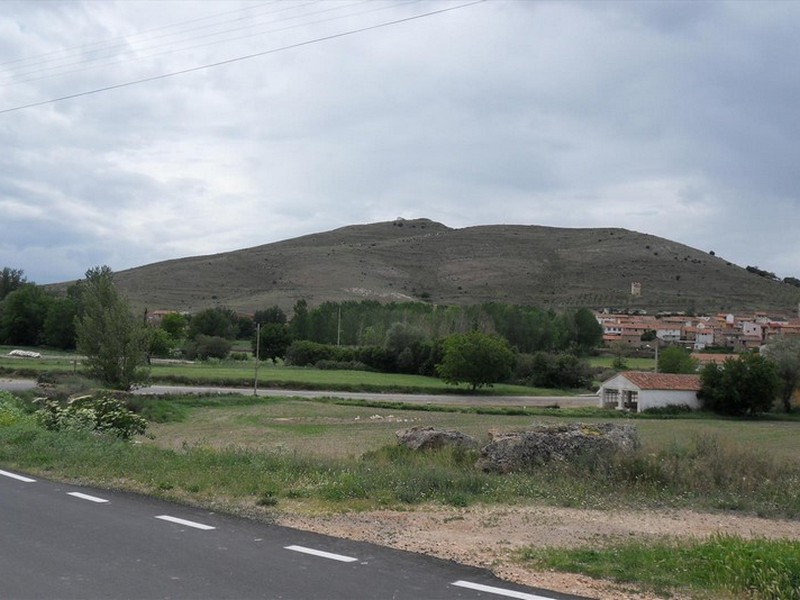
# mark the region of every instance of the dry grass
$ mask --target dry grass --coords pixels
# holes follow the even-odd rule
[[[185,423],[152,424],[151,430],[155,437],[154,443],[167,447],[177,447],[187,443],[205,443],[217,447],[233,445],[251,448],[279,448],[318,456],[355,457],[395,442],[395,431],[412,426],[431,426],[458,430],[484,440],[489,430],[523,428],[534,423],[549,422],[605,420],[584,417],[493,415],[348,406],[297,399],[284,399],[246,406],[192,409],[191,416]],[[800,423],[793,421],[747,421],[691,418],[660,420],[633,420],[647,452],[656,452],[671,445],[684,446],[701,437],[717,437],[731,442],[741,449],[762,452],[779,460],[800,461]]]

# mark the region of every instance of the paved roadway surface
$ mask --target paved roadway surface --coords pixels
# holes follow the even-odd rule
[[[495,406],[538,407],[557,405],[563,407],[597,406],[597,395],[569,396],[501,396],[479,395],[452,395],[376,393],[275,389],[257,389],[258,396],[271,397],[293,397],[316,398],[331,397],[416,404],[471,405]],[[254,390],[250,388],[172,385],[155,385],[136,389],[133,393],[146,395],[189,394],[204,394],[211,393],[252,395]],[[9,391],[31,389],[37,385],[34,380],[17,380],[4,378],[0,380],[0,389]]]
[[[593,395],[581,396],[496,396],[482,395],[412,394],[324,391],[269,389],[257,389],[258,396],[320,398],[331,397],[416,404],[474,405],[479,404],[490,406],[521,406],[528,407],[557,405],[561,407],[588,406],[597,406],[597,397]],[[254,389],[205,387],[201,386],[164,386],[154,385],[135,390],[136,394],[152,394],[156,395],[194,393],[215,393],[252,395]]]
[[[422,555],[285,528],[160,501],[138,495],[94,489],[42,480],[16,472],[0,470],[0,535],[3,541],[0,565],[0,597],[10,599],[167,599],[285,599],[289,598],[338,600],[381,599],[475,599],[566,600],[578,597],[513,584],[499,580],[486,571]]]

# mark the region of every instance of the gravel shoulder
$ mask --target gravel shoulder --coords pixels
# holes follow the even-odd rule
[[[653,600],[657,598],[616,584],[579,575],[533,571],[520,564],[514,557],[519,550],[528,546],[551,547],[573,547],[604,543],[613,540],[665,536],[701,539],[717,533],[734,534],[743,537],[778,538],[800,540],[800,521],[771,520],[739,515],[704,513],[682,510],[660,511],[606,511],[536,506],[482,506],[463,508],[431,506],[404,511],[389,510],[323,515],[304,515],[301,506],[288,508],[276,518],[278,524],[340,537],[375,543],[394,548],[426,554],[490,570],[504,580],[605,600]]]

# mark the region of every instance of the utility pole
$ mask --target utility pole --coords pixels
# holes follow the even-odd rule
[[[659,358],[659,338],[656,337],[655,342],[655,373],[659,372],[658,362]]]
[[[254,387],[254,391],[253,395],[257,397],[258,389],[258,374],[260,362],[260,323],[257,323],[256,348],[256,361],[255,368]]]

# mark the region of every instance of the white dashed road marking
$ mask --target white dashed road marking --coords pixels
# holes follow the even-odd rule
[[[510,598],[514,598],[520,600],[553,600],[552,598],[511,590],[484,585],[461,580],[454,582],[451,585],[489,593]]]
[[[342,555],[327,552],[301,546],[295,545],[285,547],[285,549],[298,552],[338,561],[343,562],[357,562],[359,559]]]
[[[86,494],[79,492],[70,492],[66,495],[68,495],[81,499],[97,503],[105,503],[110,502],[109,500]]]
[[[457,580],[450,585],[519,600],[554,600],[554,598],[485,585],[462,580]],[[346,563],[357,562],[358,558],[328,552],[298,545],[291,545],[284,548],[288,550]],[[165,521],[202,530],[214,530],[216,527],[167,515],[160,515],[155,518]],[[108,503],[110,500],[78,492],[68,492],[67,495],[80,499],[96,503]],[[4,470],[0,470],[0,475],[9,478],[28,483],[37,482],[31,478]],[[255,541],[261,541],[260,537]]]
[[[35,482],[36,480],[9,472],[0,470],[0,475],[14,479],[24,482],[30,483],[31,482]]]
[[[215,527],[196,522],[191,521],[178,518],[166,515],[161,515],[155,517],[155,518],[174,523],[203,530],[211,530],[216,529]]]

